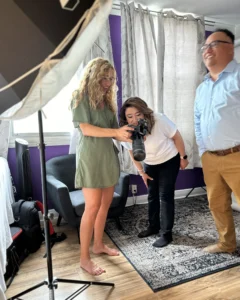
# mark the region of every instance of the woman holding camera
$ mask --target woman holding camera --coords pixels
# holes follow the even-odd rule
[[[89,250],[91,240],[94,233],[94,239],[92,251],[96,254],[104,253],[111,256],[119,255],[118,250],[110,248],[102,242],[104,229],[108,211],[113,198],[114,186],[118,181],[120,172],[118,156],[118,151],[113,143],[112,138],[122,141],[130,141],[131,134],[128,126],[118,128],[116,113],[115,100],[117,87],[116,84],[116,71],[109,61],[102,58],[96,58],[88,63],[85,69],[79,88],[73,94],[71,104],[74,126],[80,130],[80,137],[76,153],[76,163],[75,188],[82,188],[85,201],[85,209],[81,220],[80,229],[80,266],[89,273],[93,275],[99,275],[106,271],[91,260]]]
[[[160,232],[160,236],[153,244],[154,247],[163,247],[172,242],[172,230],[174,223],[174,195],[176,179],[180,168],[185,169],[188,164],[187,156],[185,152],[184,142],[174,123],[167,118],[164,114],[158,113],[154,113],[147,105],[145,101],[137,97],[132,97],[125,101],[120,111],[120,118],[119,120],[120,126],[129,125],[138,126],[138,119],[146,119],[149,133],[146,135],[144,144],[145,146],[146,157],[144,161],[144,168],[139,161],[134,160],[131,143],[123,143],[123,146],[128,149],[132,160],[148,189],[148,213],[149,225],[147,229],[138,234],[138,238],[144,238]]]

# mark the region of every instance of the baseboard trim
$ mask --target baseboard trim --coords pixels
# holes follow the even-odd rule
[[[236,211],[240,212],[240,206],[236,203],[232,203],[232,205],[231,206],[234,211]]]
[[[235,196],[232,192],[232,205],[231,206],[233,210],[240,212],[240,206],[237,201]]]
[[[180,199],[184,198],[191,192],[191,194],[187,197],[193,197],[203,195],[207,194],[206,193],[205,187],[196,187],[198,188],[191,189],[193,188],[188,189],[176,190],[175,193],[175,199]],[[135,204],[146,204],[147,202],[147,194],[145,195],[136,196],[132,197],[128,197],[127,203],[126,206],[131,206]],[[192,192],[190,191],[192,190]]]

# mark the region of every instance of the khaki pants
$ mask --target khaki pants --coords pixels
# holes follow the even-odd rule
[[[207,191],[209,206],[219,234],[219,241],[218,246],[222,249],[228,251],[234,251],[236,248],[236,241],[235,228],[232,214],[231,201],[231,192],[233,192],[239,205],[240,203],[240,152],[229,154],[225,156],[219,156],[206,152],[202,156],[202,164],[205,182],[207,187]]]

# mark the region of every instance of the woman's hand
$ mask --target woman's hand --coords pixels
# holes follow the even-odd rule
[[[184,170],[187,166],[188,166],[189,162],[187,159],[180,159],[180,169]]]
[[[148,189],[147,179],[148,180],[152,180],[154,179],[147,175],[149,174],[146,173],[142,173],[140,174],[144,182],[144,183]]]
[[[132,134],[131,130],[132,131],[134,131],[134,128],[127,126],[129,125],[124,125],[126,126],[121,127],[117,129],[116,128],[116,133],[115,138],[120,141],[127,142],[132,142],[131,138]]]

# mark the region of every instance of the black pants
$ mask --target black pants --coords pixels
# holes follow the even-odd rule
[[[179,170],[180,166],[180,156],[178,153],[176,156],[169,160],[163,163],[156,165],[149,165],[145,164],[145,170],[148,175],[154,179],[152,180],[148,180],[148,205],[149,223],[150,227],[157,230],[161,229],[161,233],[164,234],[172,231],[173,226],[174,222],[174,200],[175,184]]]

